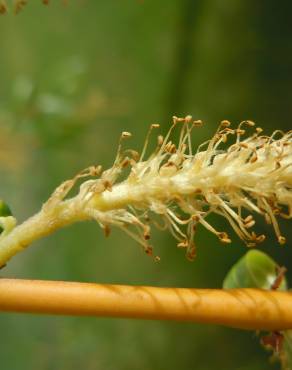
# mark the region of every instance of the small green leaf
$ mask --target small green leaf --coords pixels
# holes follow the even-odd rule
[[[4,201],[0,199],[0,217],[7,217],[12,215],[12,213],[9,207]],[[0,235],[3,231],[3,227],[0,226]]]
[[[223,286],[225,289],[240,288],[257,288],[270,290],[273,284],[279,276],[277,272],[279,267],[275,261],[263,252],[256,250],[250,250],[231,268],[223,282]],[[274,352],[274,355],[280,359],[283,370],[292,370],[292,330],[287,330],[280,333],[279,334],[275,332],[267,336],[268,338],[273,339],[273,335],[283,335],[283,342],[278,353],[275,348],[271,347]],[[280,283],[276,290],[288,290],[287,281],[283,275],[282,281],[280,278]]]
[[[12,213],[9,207],[4,201],[0,199],[0,217],[2,217],[11,216],[12,214]]]
[[[223,283],[223,288],[227,289],[238,288],[257,288],[270,290],[278,275],[277,271],[279,267],[275,261],[266,254],[260,251],[256,250],[250,250],[234,265],[228,273]],[[283,278],[277,290],[287,290],[287,283],[285,278]]]

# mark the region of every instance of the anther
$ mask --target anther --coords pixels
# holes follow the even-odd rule
[[[279,236],[278,239],[279,244],[284,245],[286,242],[286,238],[283,236]]]
[[[217,234],[221,242],[229,244],[230,242],[231,244],[231,240],[226,232],[220,232]]]
[[[221,121],[220,125],[222,126],[220,127],[229,127],[231,125],[230,121],[226,120],[222,120],[224,121]]]
[[[189,244],[188,240],[184,240],[180,242],[177,244],[178,249],[179,248],[185,248],[189,246]]]
[[[133,135],[129,132],[124,131],[124,133],[123,131],[121,137],[124,138],[129,138]]]
[[[197,127],[201,127],[203,125],[203,121],[201,120],[194,120],[193,123],[194,126]]]
[[[262,234],[256,237],[257,244],[258,243],[262,243],[266,238],[267,237],[263,234]]]
[[[150,238],[150,233],[148,232],[144,232],[143,236],[145,240],[149,240]]]
[[[105,237],[108,237],[110,235],[111,231],[110,227],[108,226],[110,225],[104,225],[103,229],[104,231]]]
[[[153,248],[152,247],[147,245],[144,249],[146,254],[150,256],[154,255],[153,254]]]
[[[121,166],[122,168],[126,168],[130,163],[130,161],[128,157],[127,157],[122,161]]]

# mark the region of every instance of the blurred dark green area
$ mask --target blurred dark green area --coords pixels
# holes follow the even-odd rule
[[[195,132],[194,137],[197,144],[210,137],[221,119],[229,119],[235,125],[245,119],[253,120],[269,134],[275,129],[290,129],[292,113],[291,95],[292,85],[292,2],[252,1],[165,0],[71,1],[66,7],[56,0],[46,7],[32,0],[17,17],[10,14],[0,17],[0,195],[9,205],[20,222],[35,212],[58,184],[90,164],[102,164],[105,168],[113,162],[120,131],[131,131],[134,137],[125,144],[134,149],[140,149],[150,123],[160,123],[164,133],[170,125],[172,115],[192,114],[195,119],[201,119],[207,124]],[[261,349],[255,334],[217,327],[184,323],[152,322],[111,319],[56,317],[0,314],[0,348],[1,368],[6,370],[59,369],[195,369],[254,370],[266,368],[279,369],[278,364],[268,365],[268,355]],[[169,235],[156,231],[153,238],[156,253],[162,258],[159,264],[143,254],[137,243],[115,230],[107,240],[94,222],[72,226],[44,239],[13,259],[0,274],[9,277],[85,281],[111,283],[212,288],[220,287],[228,269],[247,249],[235,236],[233,245],[221,245],[215,237],[200,229],[197,236],[198,258],[191,264]],[[258,219],[258,231],[268,234],[268,239],[261,248],[290,270],[291,254],[288,222],[280,224],[288,240],[288,246],[278,246],[271,230]],[[230,230],[225,223],[215,218],[218,228]]]

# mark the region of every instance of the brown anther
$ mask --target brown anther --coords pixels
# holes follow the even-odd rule
[[[276,169],[282,168],[281,167],[281,163],[278,161],[276,161],[276,167],[275,165]]]
[[[127,157],[122,161],[121,166],[122,168],[126,168],[130,163],[130,159]]]
[[[230,121],[226,120],[221,121],[221,124],[219,124],[223,127],[229,127],[231,125]]]
[[[189,244],[188,240],[184,240],[180,242],[177,244],[178,249],[179,248],[185,248],[189,246]]]
[[[102,170],[102,166],[100,165],[96,166],[93,166],[89,168],[90,177],[91,176],[98,176]]]
[[[200,221],[200,217],[196,215],[192,215],[191,218],[193,221],[198,222]]]
[[[172,144],[172,145],[170,149],[170,153],[172,154],[176,153],[176,148],[175,144]]]
[[[262,234],[258,236],[256,236],[256,239],[257,243],[262,243],[266,238],[267,237],[263,234]]]
[[[145,248],[144,249],[146,254],[150,256],[154,255],[153,254],[153,248],[150,246],[145,246]]]
[[[240,147],[247,149],[248,149],[248,144],[242,142],[238,145],[240,145]]]
[[[219,238],[221,242],[226,243],[231,243],[231,240],[226,232],[219,232],[217,235]]]
[[[260,127],[256,127],[256,129],[255,129],[257,134],[261,133],[262,131],[263,133],[263,129]]]
[[[245,130],[241,129],[237,129],[235,130],[238,135],[244,135],[245,134]]]
[[[190,245],[192,246],[187,250],[186,256],[188,260],[192,262],[195,259],[196,255],[196,249],[194,245]]]
[[[165,152],[167,152],[171,154],[174,154],[176,152],[176,148],[175,144],[170,141],[165,145]]]
[[[279,267],[278,265],[276,268],[277,278],[276,276],[275,280],[271,286],[271,290],[277,290],[280,286],[285,277],[286,271],[287,273],[287,268],[283,266]]]
[[[194,120],[193,123],[194,126],[197,127],[201,127],[203,125],[203,121],[201,120]]]
[[[152,123],[151,128],[159,128],[160,126],[160,124],[153,124]]]
[[[278,355],[282,352],[283,345],[284,341],[284,335],[277,331],[272,331],[271,334],[263,336],[261,339],[261,344],[265,347],[272,350]]]
[[[163,166],[168,167],[175,166],[176,167],[175,163],[171,161],[169,161]]]
[[[245,123],[247,125],[251,127],[255,126],[255,123],[254,122],[250,120],[246,120]]]
[[[148,232],[144,232],[143,236],[145,240],[149,240],[150,238],[150,233]]]
[[[283,236],[279,236],[278,239],[279,244],[284,245],[286,242],[286,238]]]
[[[111,231],[110,227],[108,226],[110,225],[104,225],[103,228],[105,236],[106,237],[108,237],[110,235]]]
[[[250,159],[250,163],[253,163],[257,161],[258,160],[258,156],[256,154],[252,155],[252,157]]]
[[[104,180],[103,183],[105,190],[112,191],[112,185],[110,181],[106,180]]]

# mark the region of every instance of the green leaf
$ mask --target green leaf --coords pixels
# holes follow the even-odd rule
[[[7,217],[12,215],[12,213],[9,207],[4,201],[0,199],[0,217]],[[0,225],[0,234],[2,233],[4,229]]]
[[[256,250],[250,250],[231,268],[223,282],[223,288],[227,289],[238,288],[257,288],[270,290],[278,275],[277,271],[279,267],[273,259],[263,252]],[[287,282],[285,278],[283,278],[277,290],[287,290]]]
[[[270,290],[278,275],[277,271],[279,267],[273,259],[263,252],[256,250],[250,250],[231,268],[223,282],[223,288],[227,289],[236,288],[257,288]],[[274,355],[280,359],[283,370],[292,370],[292,330],[287,330],[280,333],[283,337],[283,342],[279,354],[274,347],[269,348],[274,350]],[[287,282],[284,276],[277,290],[288,290]],[[267,336],[272,338],[274,333]]]
[[[4,201],[0,199],[0,217],[2,217],[11,216],[12,214],[12,213],[9,207]]]

